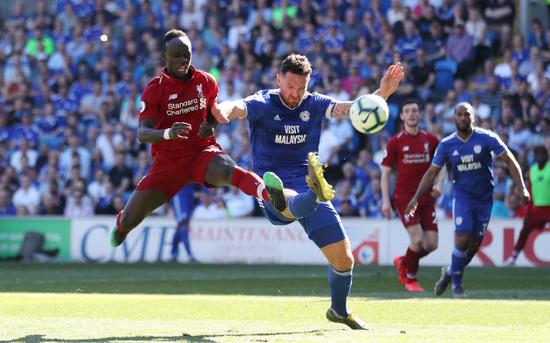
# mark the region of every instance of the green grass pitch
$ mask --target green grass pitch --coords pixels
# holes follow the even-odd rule
[[[433,286],[440,274],[440,268],[420,267],[419,279],[426,292],[413,294],[406,292],[398,281],[395,268],[388,266],[357,266],[354,270],[354,280],[349,305],[361,318],[371,325],[372,331],[353,331],[342,325],[328,322],[324,316],[330,304],[326,266],[162,264],[48,264],[0,263],[0,342],[276,342],[550,342],[550,268],[495,268],[467,267],[464,280],[469,299],[453,299],[448,292],[437,298],[433,293]]]

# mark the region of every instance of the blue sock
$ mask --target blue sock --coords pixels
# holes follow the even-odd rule
[[[452,261],[451,266],[452,276],[453,290],[457,286],[462,286],[462,279],[464,268],[466,264],[467,256],[467,251],[459,249],[455,245],[452,255]]]
[[[171,256],[173,258],[177,258],[179,249],[178,247],[180,240],[180,230],[177,229],[174,234],[172,241]]]
[[[301,193],[293,196],[289,198],[288,203],[288,208],[289,210],[295,218],[303,218],[308,216],[312,214],[316,209],[318,205],[317,198],[316,194],[310,189],[305,193]]]
[[[331,295],[332,303],[331,307],[340,315],[346,317],[349,313],[347,307],[347,298],[349,294],[351,288],[352,282],[352,269],[345,271],[339,271],[330,266],[328,273],[328,279],[331,291]]]
[[[183,226],[180,231],[181,231],[180,235],[180,239],[182,242],[190,259],[194,259],[193,255],[191,251],[189,239],[189,235],[188,230],[189,232],[189,227],[187,226]]]

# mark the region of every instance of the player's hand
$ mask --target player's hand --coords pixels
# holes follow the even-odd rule
[[[395,91],[403,77],[404,77],[403,68],[400,62],[398,62],[394,65],[391,65],[386,72],[381,81],[380,87],[378,90],[377,94],[385,99],[387,99]]]
[[[527,205],[529,203],[530,199],[530,195],[526,187],[523,187],[521,191],[520,198],[520,200],[523,205]]]
[[[210,110],[211,113],[218,123],[228,123],[230,122],[228,118],[228,113],[227,113],[223,111],[219,108],[217,103],[215,103]]]
[[[391,203],[388,201],[383,200],[382,203],[381,210],[382,212],[388,220],[391,219]]]
[[[187,135],[188,135],[192,128],[191,124],[184,122],[176,122],[171,126],[170,138],[173,139],[187,140],[188,139]]]
[[[216,128],[218,124],[216,123],[211,123],[207,121],[204,121],[199,127],[199,132],[198,134],[201,139],[213,136],[215,129]]]
[[[437,198],[441,196],[442,195],[442,191],[439,187],[435,186],[432,188],[431,195],[433,198]]]
[[[417,200],[413,198],[409,203],[406,208],[405,210],[405,214],[407,214],[411,217],[415,217],[414,216],[418,203],[418,201]]]

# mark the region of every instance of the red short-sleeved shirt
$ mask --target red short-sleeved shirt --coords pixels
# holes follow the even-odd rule
[[[141,98],[141,104],[139,116],[140,121],[147,118],[153,118],[157,120],[156,129],[166,129],[171,127],[174,122],[185,122],[192,125],[192,129],[188,135],[189,140],[168,140],[152,144],[152,154],[160,153],[183,154],[202,149],[216,143],[213,136],[201,140],[197,135],[200,125],[207,120],[208,111],[217,100],[218,86],[214,77],[209,73],[197,70],[193,66],[189,66],[194,75],[187,81],[172,77],[166,73],[166,67],[162,70],[161,74],[151,80],[143,92]]]
[[[392,168],[396,165],[398,174],[394,195],[394,199],[397,197],[403,198],[408,197],[409,201],[415,193],[420,182],[424,174],[429,168],[437,146],[439,142],[436,136],[423,130],[419,130],[418,135],[412,135],[403,130],[391,138],[387,143],[385,155],[381,165]],[[428,191],[423,197],[431,197]]]

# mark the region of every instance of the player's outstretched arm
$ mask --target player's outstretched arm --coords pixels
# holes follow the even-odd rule
[[[407,206],[405,213],[413,217],[419,200],[422,195],[433,187],[435,179],[440,171],[441,167],[435,166],[436,165],[431,165],[424,175],[419,185],[415,194]]]
[[[245,118],[247,115],[247,110],[243,100],[239,99],[240,100],[229,101],[225,101],[217,104],[218,109],[224,114],[226,119],[239,118]],[[216,117],[214,113],[212,114]]]
[[[510,172],[510,174],[513,179],[515,183],[520,189],[521,194],[520,195],[522,204],[526,205],[530,199],[530,195],[528,190],[525,185],[522,174],[519,164],[513,155],[507,147],[505,152],[499,156],[507,165]]]
[[[381,211],[387,219],[391,219],[391,205],[390,196],[389,192],[390,176],[392,168],[386,166],[382,166],[381,181],[382,203]]]
[[[386,72],[381,81],[380,88],[373,93],[380,96],[386,100],[390,95],[394,93],[400,82],[404,78],[403,68],[400,62],[398,62],[394,65],[389,66]]]
[[[137,136],[140,143],[147,143],[151,144],[158,143],[170,139],[174,139],[187,140],[188,138],[186,135],[190,132],[192,128],[190,124],[183,122],[177,122],[173,124],[171,128],[159,130],[155,129],[157,121],[153,118],[148,118],[140,121],[137,132]]]
[[[209,114],[210,114],[215,118],[218,123],[229,123],[229,118],[228,120],[229,113],[220,107],[218,103],[214,103],[210,110]]]
[[[396,89],[403,77],[404,77],[403,68],[399,62],[389,67],[381,81],[380,88],[376,90],[373,94],[379,95],[386,100]],[[349,112],[353,101],[343,101],[336,103],[331,113],[331,118],[344,119],[349,118]]]
[[[243,118],[247,115],[246,108],[242,100],[238,100],[234,101],[227,101],[220,103],[215,103],[209,111],[207,121],[202,123],[199,127],[199,138],[205,138],[213,135],[215,129],[218,123],[229,123],[231,118]]]

